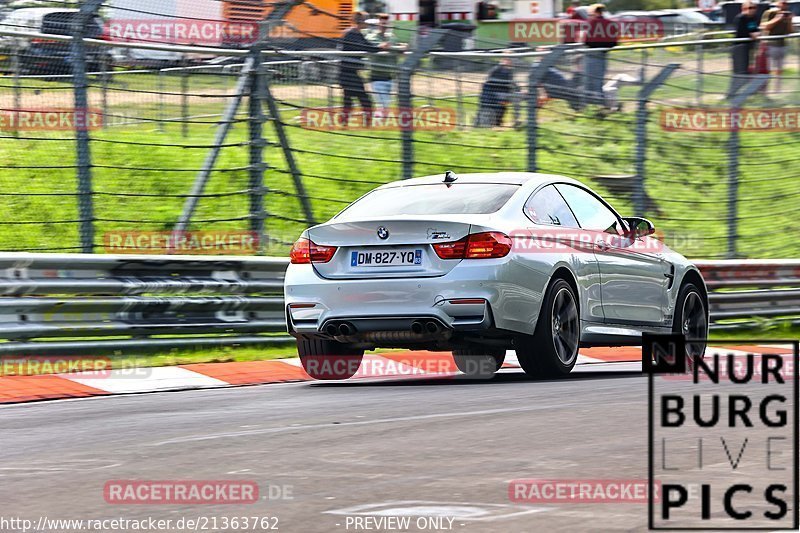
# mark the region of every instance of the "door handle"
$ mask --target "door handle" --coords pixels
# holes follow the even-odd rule
[[[604,241],[600,241],[595,243],[595,248],[601,251],[605,251],[609,249],[610,246],[605,242]]]

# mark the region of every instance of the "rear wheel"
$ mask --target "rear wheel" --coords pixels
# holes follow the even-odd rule
[[[547,290],[534,334],[522,336],[518,339],[517,354],[520,365],[527,374],[543,377],[557,377],[569,374],[577,361],[580,336],[579,316],[576,296],[570,284],[562,279],[556,279]]]
[[[473,349],[465,350],[453,350],[453,357],[457,367],[460,371],[470,377],[485,378],[491,377],[495,372],[501,368],[505,357],[505,350]]]
[[[708,333],[708,315],[706,298],[694,283],[687,283],[682,286],[677,299],[672,332],[684,335],[687,340],[686,347],[687,363],[691,366],[695,360],[703,358],[706,347],[706,341]]]
[[[315,339],[297,339],[297,348],[300,359],[304,369],[312,378],[319,380],[338,380],[347,379],[355,375],[359,368],[362,360],[364,351],[355,349],[349,345],[329,340]]]

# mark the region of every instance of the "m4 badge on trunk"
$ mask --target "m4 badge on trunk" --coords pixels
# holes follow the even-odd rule
[[[427,233],[428,239],[435,240],[450,239],[450,235],[446,232],[442,231],[438,231],[432,228],[428,228]]]

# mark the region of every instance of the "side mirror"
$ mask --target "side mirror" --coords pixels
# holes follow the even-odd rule
[[[633,239],[644,237],[652,234],[656,231],[654,225],[647,219],[639,217],[628,217],[624,219],[627,224],[629,229],[628,233]]]

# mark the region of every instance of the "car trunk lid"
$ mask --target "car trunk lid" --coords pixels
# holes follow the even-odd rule
[[[347,279],[385,277],[397,278],[408,277],[432,277],[444,275],[459,263],[460,259],[442,260],[436,253],[433,244],[456,241],[470,234],[471,224],[464,218],[456,216],[445,219],[417,218],[405,216],[401,218],[383,217],[379,219],[346,221],[318,226],[308,230],[308,236],[316,244],[338,247],[333,257],[328,263],[314,263],[314,268],[320,276],[330,279]]]

